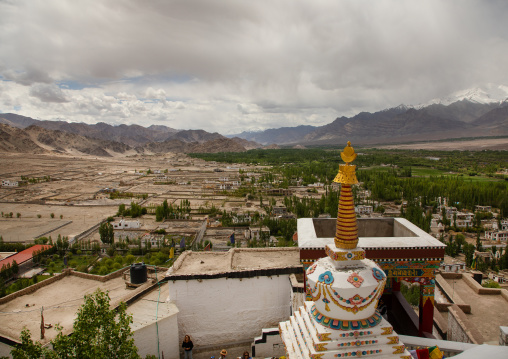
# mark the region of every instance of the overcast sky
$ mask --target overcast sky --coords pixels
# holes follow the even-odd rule
[[[61,119],[74,122],[122,124],[163,125],[179,129],[201,129],[224,134],[297,125],[324,125],[343,115],[352,116],[361,111],[375,111],[403,104],[419,104],[460,90],[490,83],[508,85],[508,1],[396,1],[244,0],[219,1],[209,0],[114,1],[96,0],[0,0],[0,112],[11,112],[39,119]]]

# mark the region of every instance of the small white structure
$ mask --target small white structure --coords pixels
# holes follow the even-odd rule
[[[118,222],[112,222],[113,228],[116,229],[138,229],[142,226],[141,225],[139,220],[128,220],[122,219]]]
[[[369,205],[357,205],[355,208],[355,212],[358,214],[371,214],[373,211],[373,206]]]
[[[19,186],[19,182],[18,181],[2,180],[2,187],[17,187]]]
[[[441,263],[440,268],[443,272],[460,272],[466,270],[466,266],[464,262],[448,263],[443,263],[445,262]]]

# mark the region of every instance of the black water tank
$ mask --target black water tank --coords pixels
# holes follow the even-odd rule
[[[479,271],[472,271],[473,276],[474,280],[478,282],[481,286],[482,283],[483,273]]]
[[[145,264],[143,263],[136,263],[131,265],[130,269],[130,273],[131,283],[134,284],[139,284],[143,283],[147,281],[147,268]]]

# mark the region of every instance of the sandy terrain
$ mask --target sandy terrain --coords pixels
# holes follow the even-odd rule
[[[32,241],[34,237],[41,235],[50,236],[55,240],[59,234],[63,236],[73,236],[78,234],[98,223],[103,219],[116,214],[119,206],[96,206],[92,207],[76,206],[69,206],[41,205],[17,203],[0,203],[0,211],[14,213],[14,218],[7,218],[0,219],[0,233],[5,241],[23,242]],[[17,213],[21,213],[21,218],[15,218]],[[55,219],[50,217],[51,212],[55,214]],[[37,218],[37,214],[41,214],[41,218]],[[64,224],[62,228],[56,229]]]
[[[375,148],[386,149],[413,149],[436,150],[443,150],[447,151],[458,150],[467,150],[471,151],[480,150],[508,150],[508,138],[501,138],[497,139],[483,139],[459,141],[451,141],[419,143],[406,144],[384,145],[375,146]]]

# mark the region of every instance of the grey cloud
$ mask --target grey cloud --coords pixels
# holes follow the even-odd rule
[[[279,1],[195,0],[105,2],[96,0],[67,2],[55,0],[41,2],[21,1],[0,4],[0,65],[4,78],[24,85],[51,84],[51,76],[60,81],[99,82],[106,95],[108,85],[125,103],[121,111],[116,100],[90,100],[76,107],[90,106],[94,114],[107,114],[113,122],[115,116],[140,116],[151,108],[168,112],[159,116],[181,120],[185,125],[201,115],[199,106],[209,100],[213,104],[207,111],[217,113],[217,122],[226,129],[238,123],[237,116],[250,116],[252,127],[283,121],[287,117],[304,122],[317,112],[325,122],[324,116],[353,115],[355,111],[373,111],[401,104],[417,104],[462,89],[485,83],[508,83],[508,28],[505,24],[508,13],[506,2],[473,0],[453,1],[436,0],[403,2],[393,0],[315,1],[283,0]],[[30,94],[44,101],[63,102],[81,88],[63,92],[53,87],[32,87]],[[162,102],[174,98],[185,98],[185,111],[176,111],[172,103],[159,109],[157,103],[140,105],[135,100],[146,97]]]
[[[16,71],[11,69],[3,71],[1,74],[5,80],[13,81],[20,84],[27,86],[31,85],[35,83],[44,83],[48,84],[53,82],[53,81],[48,74],[40,69],[30,66],[24,71]]]
[[[43,102],[63,103],[68,102],[62,90],[58,86],[54,85],[49,85],[37,84],[32,86],[29,93],[31,97],[35,97],[39,99]]]

